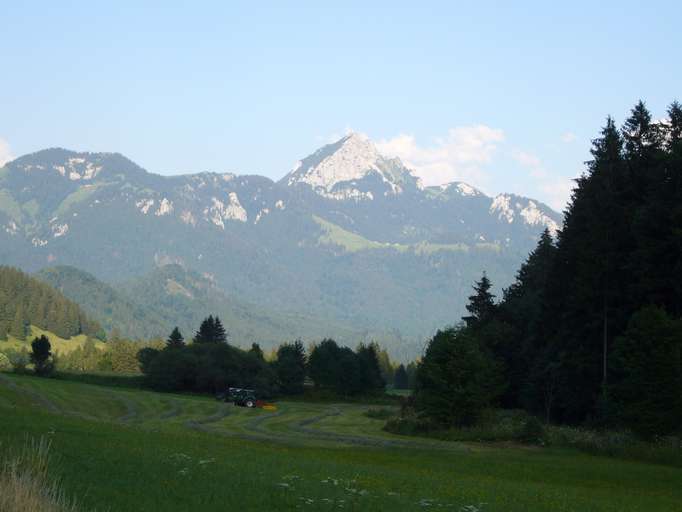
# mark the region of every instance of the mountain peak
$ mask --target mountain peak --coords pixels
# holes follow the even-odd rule
[[[37,172],[47,173],[51,175],[59,175],[67,180],[77,182],[84,182],[93,181],[105,168],[116,172],[139,173],[146,174],[146,172],[129,159],[118,153],[108,153],[78,152],[62,148],[49,148],[18,158],[7,164],[9,169],[25,174]]]
[[[369,138],[361,133],[351,132],[335,142],[324,146],[298,163],[291,172],[283,180],[289,185],[306,184],[320,195],[333,199],[373,199],[377,192],[387,195],[401,194],[405,183],[417,181],[399,159],[388,159],[382,156]],[[359,182],[367,179],[374,182],[373,186],[361,186]]]
[[[525,224],[531,226],[540,226],[548,229],[553,236],[556,235],[561,226],[561,217],[541,202],[513,194],[502,193],[493,198],[489,210],[491,215],[497,216],[498,220],[505,221],[509,224],[513,223],[518,218]]]

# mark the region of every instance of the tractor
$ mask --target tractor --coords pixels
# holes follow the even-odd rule
[[[217,399],[226,402],[233,402],[234,405],[243,407],[252,408],[257,407],[257,401],[255,391],[250,389],[238,388],[229,387],[226,393],[217,394]]]

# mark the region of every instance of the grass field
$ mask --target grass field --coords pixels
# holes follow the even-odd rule
[[[434,509],[477,511],[678,511],[682,502],[682,469],[592,456],[569,450],[468,444],[401,437],[382,432],[383,421],[365,417],[366,405],[280,402],[277,411],[248,410],[217,402],[209,398],[173,395],[0,373],[0,441],[4,447],[21,445],[28,438],[49,438],[53,457],[53,474],[59,476],[63,490],[78,501],[83,510],[113,511],[234,510],[355,510],[398,511]]]

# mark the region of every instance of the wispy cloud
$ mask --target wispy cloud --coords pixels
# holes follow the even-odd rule
[[[520,165],[526,169],[531,177],[535,179],[536,188],[543,193],[544,201],[557,210],[560,211],[564,209],[570,197],[571,192],[573,188],[573,183],[571,179],[558,176],[554,173],[549,172],[545,167],[541,159],[536,155],[532,153],[518,149],[514,149],[511,153],[512,158]]]
[[[513,149],[511,155],[513,159],[522,166],[528,169],[531,175],[536,178],[544,178],[547,176],[547,172],[544,168],[542,163],[539,157],[531,153],[517,149]]]
[[[567,143],[571,143],[575,141],[577,137],[574,133],[573,133],[569,131],[562,134],[561,137],[562,142]]]
[[[14,159],[14,157],[12,153],[8,142],[0,137],[0,166],[2,166],[6,163]]]
[[[479,186],[486,185],[490,180],[490,176],[484,167],[491,162],[496,151],[505,138],[504,131],[480,124],[470,126],[456,127],[449,130],[446,136],[437,138],[429,145],[419,145],[413,135],[401,134],[393,138],[381,140],[376,144],[380,152],[388,156],[397,156],[421,178],[426,185],[436,185],[454,181],[464,181]]]

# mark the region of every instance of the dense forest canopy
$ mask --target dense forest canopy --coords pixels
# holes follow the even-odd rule
[[[24,339],[27,334],[30,324],[51,332],[63,338],[69,338],[76,335],[83,334],[90,336],[102,337],[103,333],[99,324],[86,316],[77,304],[67,299],[59,292],[50,286],[31,277],[16,269],[0,265],[0,339],[6,339],[8,334],[19,339]]]

